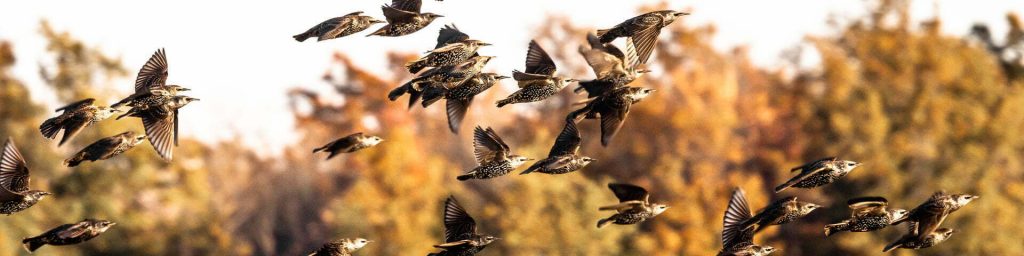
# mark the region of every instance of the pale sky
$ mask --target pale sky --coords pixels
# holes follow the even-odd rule
[[[46,19],[59,31],[69,31],[76,37],[112,56],[120,56],[132,76],[113,83],[127,95],[133,89],[134,74],[157,48],[166,48],[170,72],[168,82],[183,85],[193,89],[188,95],[203,99],[182,111],[181,135],[209,142],[239,137],[255,148],[278,148],[297,139],[287,102],[286,91],[297,86],[323,91],[329,88],[319,79],[330,63],[330,54],[338,50],[377,70],[384,70],[387,51],[422,52],[433,47],[438,29],[444,24],[453,23],[473,37],[495,44],[481,50],[482,54],[497,56],[487,67],[505,73],[522,68],[526,47],[533,30],[541,26],[547,13],[571,17],[574,23],[600,27],[609,27],[635,15],[639,5],[662,2],[658,0],[626,1],[559,0],[447,0],[443,2],[424,0],[423,11],[446,15],[430,26],[412,35],[397,38],[365,37],[374,28],[348,37],[316,43],[298,43],[290,37],[326,19],[361,10],[383,20],[380,7],[387,0],[237,1],[182,0],[174,1],[9,1],[0,11],[0,40],[13,41],[18,61],[13,72],[33,89],[35,100],[54,106],[58,104],[38,76],[38,64],[48,65],[52,59],[45,50],[45,42],[38,32],[40,19]],[[719,0],[711,1],[669,0],[671,9],[693,12],[682,21],[690,26],[714,23],[718,29],[714,44],[723,51],[739,45],[749,45],[755,63],[768,67],[776,65],[781,51],[798,44],[805,35],[823,35],[829,31],[826,21],[831,13],[843,20],[863,16],[867,9],[864,0],[821,1],[817,0]],[[998,40],[1006,30],[1004,16],[1009,10],[1024,14],[1024,0],[942,1],[938,9],[946,33],[963,36],[976,21],[989,24]],[[913,19],[922,20],[935,16],[934,1],[915,1],[912,8]]]

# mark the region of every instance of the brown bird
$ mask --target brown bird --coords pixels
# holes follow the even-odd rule
[[[843,160],[839,160],[835,157],[827,157],[791,169],[791,172],[800,171],[800,173],[783,184],[779,185],[775,189],[776,194],[790,187],[807,188],[812,188],[830,184],[847,175],[861,164],[853,161]]]
[[[420,13],[422,2],[421,0],[392,0],[391,5],[382,6],[383,12],[388,24],[367,36],[375,35],[380,36],[396,37],[410,34],[420,30],[428,25],[435,19],[444,16],[432,13]]]
[[[602,146],[607,146],[624,124],[632,105],[639,102],[647,97],[656,90],[652,89],[637,87],[620,87],[596,97],[583,102],[585,106],[577,110],[570,113],[567,118],[574,120],[591,119],[600,119],[602,136],[601,140]]]
[[[350,238],[345,238],[326,243],[316,251],[307,255],[308,256],[351,256],[353,252],[364,247],[373,241],[362,238],[348,239]]]
[[[65,224],[52,229],[36,237],[26,238],[22,240],[23,245],[26,250],[31,253],[38,249],[44,245],[51,245],[56,246],[71,245],[86,242],[100,235],[116,224],[116,223],[104,220],[86,219],[82,221],[74,224]]]
[[[200,99],[185,96],[177,95],[177,91],[187,91],[187,89],[182,90],[180,86],[168,85],[166,83],[169,68],[164,49],[159,49],[151,57],[138,73],[135,85],[135,94],[116,104],[115,108],[130,107],[128,111],[117,119],[128,116],[141,118],[148,139],[153,147],[162,158],[168,161],[173,160],[173,148],[178,145],[179,109],[192,102]]]
[[[381,21],[369,16],[360,15],[363,11],[356,11],[340,17],[332,18],[322,22],[315,26],[300,34],[293,36],[295,40],[302,42],[311,37],[317,37],[317,42],[321,41],[338,38],[360,32],[368,28],[372,25],[378,23],[385,23],[385,21]]]
[[[12,139],[8,138],[2,150],[2,155],[0,155],[0,188],[0,214],[7,214],[7,215],[27,209],[33,206],[45,196],[52,193],[36,190],[30,190],[29,185],[30,181],[29,170],[24,158],[15,145]]]
[[[128,131],[117,135],[101,139],[91,144],[77,153],[71,158],[64,161],[65,166],[74,167],[83,161],[92,161],[105,160],[121,154],[141,143],[146,139],[146,135],[137,135],[132,131]]]
[[[327,159],[328,160],[341,153],[350,153],[375,146],[383,141],[383,139],[377,136],[370,136],[364,135],[361,131],[338,139],[318,148],[314,149],[313,153],[324,151],[329,152]]]
[[[798,201],[796,197],[785,197],[770,204],[759,212],[751,217],[740,221],[734,221],[737,232],[745,232],[751,229],[756,233],[771,225],[782,225],[796,220],[810,213],[821,206],[816,204]],[[734,193],[734,197],[739,197],[738,202],[746,203],[745,192],[741,189],[737,188],[737,192]],[[749,205],[745,208],[749,209]]]
[[[841,231],[862,232],[872,231],[881,229],[891,225],[892,223],[906,215],[909,211],[902,209],[888,209],[888,203],[886,199],[881,197],[863,197],[848,200],[848,205],[852,212],[850,218],[838,223],[826,225],[824,231],[826,237]]]
[[[650,71],[638,68],[639,62],[639,58],[631,38],[627,38],[626,43],[626,51],[624,52],[612,44],[608,43],[601,43],[596,35],[590,32],[587,36],[589,47],[584,46],[580,46],[578,51],[585,59],[597,77],[596,81],[604,81],[612,83],[616,87],[626,86],[641,75]],[[576,89],[576,93],[583,89],[584,82],[580,82],[581,87]]]
[[[445,232],[445,243],[433,247],[442,249],[443,251],[436,253],[429,253],[428,256],[469,256],[474,255],[486,248],[486,246],[495,241],[501,239],[490,235],[484,235],[478,233],[475,221],[457,201],[454,196],[450,196],[445,202],[445,207],[443,213]]]
[[[658,36],[663,28],[671,24],[677,18],[685,15],[689,15],[689,13],[666,10],[660,11],[650,12],[627,20],[609,29],[598,30],[597,35],[602,43],[609,43],[619,37],[631,37],[636,44],[638,51],[639,59],[639,63],[646,63],[649,57],[652,52]]]
[[[919,249],[928,248],[947,240],[957,231],[949,228],[940,228],[923,236],[918,236],[910,234],[904,235],[898,240],[886,246],[883,250],[883,252],[888,252],[892,250],[900,248],[911,249]],[[911,234],[915,228],[912,224],[911,227]]]
[[[743,228],[742,223],[747,220],[752,218],[752,214],[742,189],[737,188],[733,193],[723,217],[723,226],[722,239],[723,249],[716,255],[721,256],[761,256],[768,255],[775,251],[774,247],[757,245],[753,243],[754,230]]]
[[[64,133],[58,145],[62,145],[79,133],[86,127],[92,124],[105,120],[122,111],[116,108],[94,105],[95,100],[91,98],[69,104],[56,110],[58,112],[63,112],[59,116],[51,118],[45,121],[39,128],[42,135],[48,139],[54,139],[59,131],[63,130]]]
[[[533,159],[513,154],[508,146],[496,133],[493,129],[477,126],[474,130],[474,154],[479,165],[472,170],[463,175],[457,176],[458,180],[463,181],[471,179],[488,179],[503,176],[525,163]]]
[[[520,89],[504,99],[497,102],[499,108],[509,104],[533,102],[544,100],[554,95],[564,88],[569,83],[577,81],[576,79],[564,78],[559,76],[555,76],[556,70],[556,66],[549,54],[544,51],[535,40],[531,40],[525,64],[526,68],[524,72],[513,71],[513,77],[518,83]]]
[[[520,174],[527,174],[535,171],[537,172],[551,174],[563,174],[573,172],[583,168],[596,160],[589,157],[580,155],[579,151],[582,141],[581,136],[577,128],[574,120],[567,120],[565,125],[562,131],[556,139],[555,143],[552,147],[547,158],[538,161]]]
[[[646,189],[635,185],[627,184],[619,184],[613,183],[607,185],[619,200],[619,204],[601,207],[598,209],[602,211],[611,210],[617,211],[612,216],[599,220],[596,227],[601,228],[610,224],[625,225],[636,224],[645,221],[662,213],[671,207],[661,204],[653,203],[649,202],[650,195]]]
[[[948,216],[979,197],[974,195],[966,194],[947,194],[943,190],[935,193],[925,202],[913,209],[905,216],[893,222],[893,225],[908,221],[914,222],[911,234],[916,236],[920,239],[924,239],[928,236],[933,234],[941,225]]]

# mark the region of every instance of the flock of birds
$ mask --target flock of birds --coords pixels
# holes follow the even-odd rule
[[[602,145],[607,146],[622,126],[631,107],[652,93],[655,89],[627,86],[648,70],[640,68],[649,58],[661,29],[688,13],[665,10],[646,13],[629,19],[611,28],[587,34],[588,46],[581,46],[579,50],[598,78],[586,81],[557,76],[555,63],[536,41],[530,42],[524,71],[513,71],[512,78],[519,84],[519,90],[497,102],[497,106],[541,101],[556,94],[572,82],[580,82],[574,91],[588,94],[581,108],[570,112],[547,157],[536,162],[520,173],[566,174],[579,170],[597,160],[580,154],[582,138],[576,124],[587,119],[600,119]],[[143,121],[145,136],[129,131],[96,141],[65,161],[66,166],[73,167],[85,162],[112,158],[148,140],[161,158],[170,161],[177,142],[179,109],[198,99],[182,95],[188,88],[167,84],[168,68],[165,52],[160,48],[142,67],[135,82],[135,93],[110,106],[95,105],[95,99],[85,99],[57,109],[61,114],[45,121],[39,128],[43,136],[52,140],[63,130],[59,145],[63,145],[86,127],[112,117],[137,117]],[[435,48],[405,67],[417,77],[391,91],[388,96],[391,101],[408,94],[410,108],[420,101],[423,108],[445,98],[449,129],[456,134],[467,109],[476,95],[490,88],[498,81],[509,77],[481,71],[492,57],[478,55],[477,49],[491,44],[471,38],[453,25],[447,25],[440,30]],[[824,227],[826,237],[843,231],[867,232],[906,222],[910,228],[905,235],[886,247],[884,251],[900,248],[917,249],[930,247],[948,239],[956,230],[940,227],[947,217],[979,196],[938,192],[913,210],[891,209],[883,197],[854,198],[847,201],[852,213],[850,219]],[[823,206],[787,197],[773,202],[755,214],[751,211],[743,190],[737,187],[730,200],[723,221],[722,248],[718,255],[768,255],[775,251],[774,247],[754,244],[753,235],[769,226],[790,223]],[[312,37],[320,41],[342,37],[362,31],[377,23],[388,23],[370,35],[394,37],[411,34],[424,28],[441,15],[419,11],[423,0],[392,0],[392,4],[382,6],[386,22],[356,12],[327,20],[293,37],[300,42]],[[29,189],[29,168],[10,137],[4,145],[0,164],[0,213],[11,214],[28,209],[50,192]],[[515,154],[493,129],[477,126],[474,130],[474,154],[479,166],[456,178],[461,181],[505,176],[532,159]],[[499,238],[477,232],[475,221],[452,195],[444,203],[445,242],[434,246],[441,251],[427,255],[443,256],[474,255]],[[646,188],[630,184],[614,183],[607,185],[620,202],[598,209],[613,212],[609,217],[598,220],[597,227],[637,224],[653,218],[670,208],[666,205],[651,202]],[[813,188],[832,183],[851,172],[859,163],[831,157],[814,161],[792,169],[797,175],[775,189],[776,194],[790,187]],[[117,224],[106,220],[86,219],[81,222],[61,225],[40,235],[22,240],[27,251],[32,252],[44,245],[70,245],[90,240]],[[327,152],[328,158],[372,147],[384,141],[381,137],[354,133],[315,149],[312,153]],[[348,255],[372,242],[363,238],[330,241],[309,255]],[[625,52],[611,43],[621,37],[625,38]]]

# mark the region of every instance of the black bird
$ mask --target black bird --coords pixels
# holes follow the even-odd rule
[[[307,255],[308,256],[351,256],[353,252],[364,247],[373,241],[362,238],[348,239],[350,238],[346,238],[328,242],[316,251]]]
[[[377,20],[370,16],[361,15],[363,11],[356,11],[340,17],[332,18],[322,22],[302,33],[292,36],[295,40],[302,42],[311,37],[317,37],[317,41],[329,40],[346,36],[365,30],[375,23],[385,23],[385,21]]]
[[[840,178],[845,176],[861,164],[853,161],[843,160],[839,160],[835,157],[828,157],[811,162],[791,169],[791,172],[800,171],[800,173],[783,184],[776,187],[774,192],[778,193],[790,187],[807,188],[812,188],[821,186],[832,183]]]
[[[459,85],[474,77],[481,72],[483,68],[493,56],[476,56],[457,65],[431,69],[406,83],[392,90],[388,95],[389,99],[393,101],[405,94],[410,94],[409,105],[410,109],[422,96],[425,90],[429,88],[433,88],[433,90],[445,90]]]
[[[604,93],[600,96],[584,101],[585,106],[569,114],[569,119],[580,120],[580,118],[591,119],[600,119],[602,136],[601,141],[603,146],[607,146],[615,135],[623,125],[632,105],[641,101],[655,91],[654,89],[643,88],[639,87],[620,87]]]
[[[488,179],[503,176],[522,165],[527,161],[534,160],[521,156],[512,154],[508,145],[490,128],[484,128],[477,126],[474,131],[474,154],[477,160],[479,166],[468,172],[457,177],[458,180],[463,181],[471,179]]]
[[[177,85],[169,85],[165,83],[168,77],[168,64],[164,49],[158,49],[138,72],[135,84],[135,92],[131,95],[112,105],[111,108],[122,109],[126,107],[137,110],[145,110],[151,107],[158,107],[165,104],[180,92],[186,91],[190,91],[190,89]]]
[[[563,129],[557,138],[549,153],[548,157],[536,162],[520,174],[527,174],[535,171],[537,172],[551,174],[563,174],[573,172],[583,168],[596,160],[586,156],[580,156],[579,151],[582,140],[581,136],[576,126],[575,121],[570,119],[566,123]]]
[[[677,18],[685,15],[689,15],[689,13],[666,10],[660,11],[650,12],[627,20],[609,29],[598,30],[597,35],[600,39],[600,43],[609,43],[619,37],[631,37],[635,43],[637,48],[639,59],[639,63],[646,63],[649,57],[652,52],[658,36],[663,28],[671,24]]]
[[[167,85],[166,81],[168,77],[168,64],[164,50],[159,48],[139,71],[135,84],[135,94],[116,104],[114,108],[130,107],[126,114],[122,115],[118,119],[128,116],[141,118],[142,122],[151,145],[163,159],[170,161],[173,157],[173,147],[178,144],[178,110],[188,104],[199,99],[176,94],[180,91],[189,91],[179,86]]]
[[[479,40],[469,39],[468,35],[460,31],[453,25],[446,25],[440,30],[435,49],[427,52],[427,55],[406,64],[408,71],[414,74],[419,72],[423,69],[429,67],[439,67],[456,65],[476,56],[479,48],[483,46],[492,45]]]
[[[396,37],[410,34],[420,30],[428,25],[435,19],[444,16],[432,13],[420,13],[422,2],[421,0],[392,0],[391,6],[387,5],[382,6],[383,12],[388,24],[367,36],[375,35],[380,36]]]
[[[43,122],[39,128],[42,135],[48,139],[54,139],[59,131],[64,130],[64,133],[58,145],[62,145],[80,132],[86,127],[92,124],[105,120],[122,111],[116,108],[94,105],[95,100],[91,98],[69,104],[56,110],[58,112],[62,112],[59,116],[51,118]]]
[[[509,78],[509,77],[500,75],[493,73],[480,73],[461,84],[449,89],[437,87],[428,87],[423,94],[423,107],[427,107],[442,98],[446,99],[446,111],[450,130],[454,133],[458,134],[458,129],[462,121],[465,116],[466,112],[474,97],[490,88],[499,80]]]
[[[585,59],[597,77],[596,81],[603,81],[613,83],[615,88],[627,85],[644,73],[650,72],[647,69],[638,69],[639,62],[639,58],[631,38],[627,38],[625,52],[610,43],[601,43],[596,35],[590,32],[587,36],[589,47],[584,46],[580,46],[578,51]],[[574,91],[579,92],[584,89],[583,84],[590,81],[579,82],[581,86]]]
[[[12,139],[8,138],[3,148],[2,156],[0,154],[0,188],[0,214],[4,214],[9,215],[29,208],[33,206],[47,195],[51,195],[51,193],[38,190],[29,190],[30,177],[28,168],[24,158],[15,145]]]
[[[916,235],[919,239],[923,239],[928,236],[934,233],[948,216],[979,197],[974,195],[964,194],[947,194],[943,191],[936,192],[925,202],[913,209],[902,218],[897,219],[892,225],[896,225],[903,222],[910,221],[915,223],[911,226],[917,228],[912,230],[910,235]]]
[[[567,84],[578,80],[555,76],[556,70],[555,64],[548,53],[547,53],[539,46],[535,40],[531,40],[525,64],[526,68],[523,73],[517,70],[513,72],[513,77],[518,83],[520,89],[504,99],[497,102],[499,108],[509,104],[533,102],[540,101],[554,95],[564,88]]]
[[[741,223],[753,217],[743,190],[737,188],[734,192],[729,202],[728,207],[724,213],[722,239],[723,249],[716,255],[721,256],[761,256],[768,255],[775,251],[775,247],[758,245],[753,243],[754,230],[750,229],[744,229]]]
[[[86,219],[80,222],[72,224],[65,224],[52,229],[38,236],[24,239],[22,241],[24,248],[30,253],[45,245],[59,246],[76,244],[88,241],[98,236],[117,223],[104,220]]]
[[[785,197],[772,203],[753,216],[742,221],[737,221],[736,228],[737,232],[746,232],[751,228],[755,234],[770,225],[780,225],[788,223],[805,216],[821,206],[811,203],[797,201],[797,197]],[[733,197],[741,197],[743,200],[736,199],[746,203],[745,193],[742,189],[737,189]],[[749,206],[745,208],[749,209]]]
[[[175,96],[161,106],[154,106],[144,110],[133,108],[124,115],[141,118],[148,139],[153,147],[162,158],[169,161],[173,158],[173,147],[177,145],[178,137],[178,110],[188,104],[199,99],[186,96]]]
[[[372,147],[383,141],[383,139],[377,136],[370,136],[364,135],[361,131],[338,139],[318,148],[314,149],[313,153],[324,151],[329,152],[327,159],[330,159],[341,153],[350,153],[367,148]]]
[[[91,144],[77,153],[71,158],[64,161],[65,166],[74,167],[83,161],[92,161],[105,160],[121,154],[141,143],[146,139],[146,135],[137,135],[132,131],[128,131],[117,135],[101,139]]]
[[[428,256],[470,256],[482,251],[485,247],[499,238],[488,235],[478,234],[475,221],[459,204],[452,195],[445,201],[445,208],[443,212],[445,231],[445,243],[433,246],[444,250],[437,253],[429,253]]]
[[[826,225],[824,231],[826,237],[841,231],[860,232],[865,232],[877,230],[887,227],[897,220],[908,214],[908,211],[903,209],[888,209],[888,203],[886,199],[882,197],[863,197],[848,200],[848,205],[852,212],[850,218],[838,223]]]
[[[883,252],[888,252],[892,250],[900,248],[911,249],[921,249],[931,247],[949,239],[957,231],[949,228],[940,228],[923,236],[917,236],[908,234],[903,236],[898,240],[886,246],[883,250]],[[911,229],[914,229],[913,224]]]
[[[645,221],[662,213],[671,207],[661,204],[653,203],[649,202],[649,194],[647,190],[636,185],[612,183],[607,185],[619,200],[619,204],[601,207],[598,209],[602,211],[611,210],[617,211],[612,216],[599,220],[597,224],[598,229],[610,224],[627,225],[636,224]]]

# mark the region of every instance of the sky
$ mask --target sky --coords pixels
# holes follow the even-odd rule
[[[324,91],[329,89],[320,78],[330,63],[331,52],[343,52],[372,70],[385,71],[387,51],[422,52],[433,47],[438,28],[451,22],[475,38],[494,44],[481,50],[481,54],[497,56],[487,67],[500,72],[522,68],[527,45],[534,30],[542,25],[548,14],[568,16],[574,23],[598,28],[609,27],[636,15],[638,6],[658,3],[662,0],[620,1],[567,0],[469,0],[423,1],[423,11],[441,14],[445,16],[419,32],[399,38],[364,37],[376,27],[348,37],[316,43],[312,39],[300,44],[290,37],[326,19],[357,11],[382,19],[380,7],[386,0],[238,1],[179,0],[175,1],[65,1],[37,0],[6,3],[0,11],[0,40],[12,40],[18,60],[13,72],[33,89],[33,99],[55,107],[59,104],[39,77],[38,66],[52,64],[52,58],[45,50],[45,41],[39,33],[40,20],[46,19],[57,31],[68,31],[91,46],[97,46],[108,55],[120,57],[131,76],[112,83],[126,95],[131,93],[135,74],[156,49],[165,47],[169,64],[169,82],[194,89],[188,94],[203,100],[188,106],[181,116],[181,135],[209,142],[238,138],[261,153],[278,153],[275,149],[295,141],[293,118],[287,103],[286,91],[298,87]],[[782,51],[799,44],[805,35],[828,35],[830,29],[826,22],[832,14],[841,22],[864,16],[868,8],[864,0],[819,1],[815,0],[721,0],[711,1],[677,0],[668,2],[672,9],[692,12],[680,21],[689,26],[716,25],[715,47],[723,51],[739,46],[747,46],[755,63],[767,67],[777,66]],[[1006,29],[1004,14],[1010,11],[1024,13],[1024,0],[983,1],[949,0],[938,5],[933,1],[913,1],[911,17],[918,22],[938,15],[943,18],[943,31],[950,34],[963,35],[976,22],[988,23],[999,40]]]

